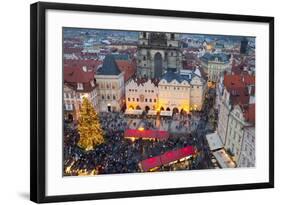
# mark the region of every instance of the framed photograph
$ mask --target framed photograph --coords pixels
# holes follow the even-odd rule
[[[274,18],[270,17],[164,10],[40,2],[31,5],[31,115],[31,157],[30,196],[31,200],[38,203],[176,194],[267,188],[274,188]]]

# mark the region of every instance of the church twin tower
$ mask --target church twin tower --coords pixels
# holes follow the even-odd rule
[[[180,48],[179,38],[179,34],[171,33],[146,32],[145,32],[140,32],[139,37],[137,59],[137,76],[140,78],[153,78],[160,79],[163,74],[167,71],[171,71],[175,72],[179,71],[182,67],[182,54]]]

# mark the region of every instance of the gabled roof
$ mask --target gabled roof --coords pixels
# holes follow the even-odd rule
[[[200,75],[197,75],[201,72],[198,70],[187,72],[187,74],[182,74],[175,72],[171,71],[167,71],[162,77],[160,80],[161,81],[163,79],[167,81],[169,83],[173,81],[174,80],[175,80],[180,83],[184,81],[186,81],[190,83],[193,78],[197,76],[198,77],[202,79],[203,80]]]
[[[248,106],[244,107],[244,117],[247,122],[255,123],[255,104],[249,104]]]
[[[119,75],[121,73],[120,69],[119,69],[114,57],[110,54],[106,56],[103,62],[103,63],[102,67],[98,70],[97,75]]]
[[[250,95],[254,95],[255,89],[255,76],[247,74],[230,74],[228,75],[224,75],[224,85],[226,89],[230,94],[230,100],[233,106],[239,104],[244,105],[249,103]],[[251,90],[250,91],[249,86],[251,86]]]
[[[116,62],[117,64],[119,69],[123,72],[124,72],[124,79],[126,83],[136,72],[136,63],[132,61],[126,60],[117,60]]]

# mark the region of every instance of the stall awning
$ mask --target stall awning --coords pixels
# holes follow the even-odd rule
[[[211,151],[219,149],[223,147],[222,141],[221,140],[218,134],[216,133],[210,133],[212,134],[207,134],[206,137],[208,143]]]
[[[141,138],[156,139],[161,141],[164,140],[168,139],[169,135],[170,134],[166,131],[160,130],[140,130],[130,129],[125,131],[124,136],[126,138]]]
[[[161,160],[159,156],[155,156],[157,157],[154,157],[144,160],[140,162],[142,170],[145,171],[149,171],[151,169],[158,167],[160,167],[162,163],[161,164]]]
[[[229,155],[228,155],[224,149],[220,149],[220,150],[213,152],[213,154],[221,168],[235,168],[236,166],[236,165],[232,160]]]
[[[161,111],[160,114],[160,116],[172,116],[172,111]]]
[[[126,109],[125,112],[125,114],[130,115],[140,115],[144,112],[141,110],[136,110],[130,109]]]
[[[193,146],[188,146],[180,149],[169,151],[161,155],[161,160],[163,165],[168,164],[170,163],[181,159],[194,154],[194,150]]]
[[[153,110],[149,110],[147,114],[150,115],[157,115],[157,111]]]
[[[195,152],[193,146],[189,146],[179,149],[166,152],[164,154],[144,160],[139,163],[143,171],[149,171],[149,170],[160,166],[165,165],[170,163],[184,158],[194,154]],[[156,162],[157,160],[157,164]]]

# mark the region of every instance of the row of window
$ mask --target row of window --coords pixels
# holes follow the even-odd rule
[[[173,33],[170,34],[170,39],[173,40],[175,39],[175,34]],[[144,38],[146,38],[147,37],[147,33],[146,32],[142,32],[143,39]]]
[[[73,110],[74,105],[72,104],[64,104],[64,109],[69,111]]]
[[[129,89],[129,92],[138,92],[138,90],[136,89]],[[145,90],[146,93],[154,93],[154,90]]]
[[[77,99],[78,99],[82,98],[84,94],[83,93],[79,94],[81,93],[76,93],[76,95],[75,94],[71,93],[64,93],[64,98],[68,98],[72,99],[76,96]],[[96,93],[92,93],[93,95],[94,98],[96,95]]]
[[[172,89],[175,90],[180,90],[180,87],[168,87],[170,86],[166,87],[168,86],[162,87],[161,86],[158,88],[168,90]],[[201,87],[199,86],[193,86],[192,84],[191,88],[195,88],[199,89]],[[184,87],[181,87],[181,90],[185,90],[188,88]]]
[[[144,101],[147,102],[152,102],[156,103],[158,101],[155,99],[150,99],[152,98],[149,99],[145,98]],[[127,98],[127,99],[130,103],[131,99],[133,102],[137,101],[135,102],[139,102],[139,98],[134,98],[130,99],[132,98]]]
[[[117,86],[113,84],[113,85],[108,84],[108,82],[105,86],[103,83],[99,83],[101,84],[99,85],[102,90],[103,88],[110,89],[115,89],[116,87]]]
[[[116,96],[114,95],[113,94],[111,98],[111,95],[105,95],[107,96],[103,95],[101,96],[102,100],[108,99],[106,100],[112,100],[110,99],[115,100],[116,100]]]

